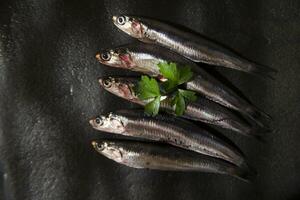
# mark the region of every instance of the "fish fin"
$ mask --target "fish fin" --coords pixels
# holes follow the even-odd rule
[[[249,183],[253,181],[257,175],[257,174],[256,170],[255,170],[247,165],[247,167],[240,167],[230,168],[229,172],[230,174],[231,175],[239,179]]]
[[[139,38],[138,40],[145,43],[149,44],[153,44],[155,43],[151,40],[147,38]]]

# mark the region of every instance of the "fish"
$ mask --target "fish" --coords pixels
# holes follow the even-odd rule
[[[132,37],[137,39],[142,42],[156,44],[173,51],[195,62],[200,62],[216,66],[220,66],[233,69],[263,77],[273,78],[272,74],[278,71],[274,69],[266,66],[259,65],[240,56],[228,49],[197,34],[185,31],[167,23],[152,19],[140,17],[121,15],[119,16],[113,16],[112,20],[115,26]]]
[[[244,120],[241,119],[233,113],[227,109],[217,104],[202,97],[198,97],[196,102],[191,102],[187,104],[186,109],[182,117],[188,119],[214,125],[223,128],[236,132],[242,135],[255,137],[259,139],[262,136],[259,134],[265,131],[258,127],[252,126]],[[115,95],[133,103],[144,106],[150,101],[139,99],[136,90],[137,84],[139,80],[137,77],[103,77],[98,79],[101,86],[103,88],[107,91]],[[176,115],[170,101],[165,97],[160,104],[160,109],[169,113]]]
[[[226,141],[194,124],[190,123],[189,121],[177,118],[174,116],[165,114],[161,114],[154,117],[148,116],[141,110],[120,110],[118,111],[109,113],[108,115],[100,115],[89,120],[90,125],[96,130],[114,134],[117,134],[132,137],[140,138],[148,140],[164,142],[172,145],[206,155],[222,159],[237,165],[238,166],[248,167],[248,166],[242,153],[237,147]]]
[[[166,171],[197,172],[221,174],[231,176],[247,182],[251,181],[255,176],[254,172],[244,169],[222,160],[198,154],[170,146],[169,145],[155,144],[147,142],[124,140],[115,140],[103,139],[98,141],[91,141],[92,145],[95,151],[109,159],[126,166],[138,169],[148,169]]]
[[[129,45],[125,45],[115,48],[100,51],[96,56],[96,59],[102,64],[117,68],[125,69],[142,73],[155,77],[162,81],[166,80],[159,70],[158,63],[171,62],[177,63],[177,67],[187,66],[190,67],[194,75],[191,80],[184,84],[185,89],[195,91],[208,99],[228,108],[236,111],[247,117],[258,125],[263,128],[269,129],[269,121],[271,121],[271,117],[243,98],[231,89],[212,76],[199,66],[185,58],[175,53],[156,45],[147,44],[133,44]]]

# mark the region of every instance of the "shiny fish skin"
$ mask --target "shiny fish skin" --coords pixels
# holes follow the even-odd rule
[[[274,69],[256,64],[241,57],[229,50],[213,42],[198,35],[181,30],[169,24],[156,20],[132,16],[113,16],[113,23],[120,29],[129,35],[143,42],[156,44],[162,46],[182,55],[191,60],[197,62],[201,62],[212,65],[221,66],[250,73],[264,77],[268,77],[272,78],[271,73],[277,72]],[[119,23],[119,19],[124,19],[124,23]]]
[[[250,136],[259,137],[258,135],[261,130],[256,127],[251,127],[248,123],[241,119],[233,113],[221,106],[202,97],[198,97],[197,102],[190,102],[187,106],[183,116],[181,117],[210,124],[218,126],[223,128],[228,129],[246,136]],[[137,86],[138,78],[130,77],[110,77],[104,78],[99,78],[99,83],[104,89],[117,96],[142,106],[145,106],[147,102],[139,99],[135,93],[134,88]],[[174,110],[168,101],[164,100],[165,101],[161,101],[161,109],[162,109],[171,114],[175,114]]]
[[[168,171],[194,171],[229,175],[248,182],[253,175],[254,174],[249,171],[238,167],[225,161],[198,154],[177,148],[168,145],[154,144],[143,142],[123,140],[104,140],[98,141],[93,141],[92,145],[97,152],[106,157],[120,164],[139,169],[148,169]]]
[[[94,129],[101,131],[133,137],[141,138],[149,140],[165,142],[166,143],[206,155],[226,160],[239,166],[247,166],[241,151],[237,148],[229,144],[215,135],[206,131],[195,125],[185,120],[179,119],[170,115],[159,115],[155,117],[148,117],[140,110],[122,110],[112,113],[107,116],[101,116],[90,120],[90,123]]]
[[[136,71],[163,79],[163,78],[159,71],[157,64],[161,62],[168,62],[172,61],[181,65],[179,66],[186,65],[190,66],[195,75],[192,80],[186,83],[186,89],[192,90],[201,94],[207,98],[224,106],[237,111],[248,117],[262,127],[268,127],[264,122],[265,119],[270,119],[269,116],[261,111],[241,97],[232,90],[210,75],[204,70],[201,67],[179,55],[161,47],[153,45],[139,44],[135,44],[133,45],[127,45],[112,49],[103,51],[96,56],[99,62],[109,66]],[[103,60],[102,57],[107,54],[111,58],[108,60]]]

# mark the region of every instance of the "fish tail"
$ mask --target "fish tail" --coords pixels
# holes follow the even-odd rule
[[[255,63],[251,63],[249,67],[249,72],[255,75],[257,75],[263,77],[267,77],[273,80],[275,79],[272,75],[277,73],[278,71],[270,67],[265,66],[256,64]]]
[[[257,174],[256,170],[255,170],[247,165],[247,167],[240,167],[230,168],[229,170],[229,174],[239,179],[249,183],[253,181],[257,175]]]
[[[235,55],[236,56],[224,56],[226,60],[225,65],[226,66],[230,68],[242,71],[258,76],[265,78],[266,77],[272,79],[274,79],[273,75],[277,73],[277,70],[270,67],[254,63],[255,62],[248,61],[248,60]]]
[[[257,108],[253,106],[249,107],[249,108],[245,110],[246,114],[255,122],[256,122],[256,124],[263,128],[269,128],[269,127],[268,123],[264,122],[267,120],[268,122],[272,121],[272,117],[266,113]]]
[[[261,126],[257,127],[259,126],[252,128],[248,133],[248,135],[253,137],[259,141],[265,143],[266,143],[265,136],[267,134],[273,132],[273,130],[269,127],[259,127]]]
[[[275,79],[272,75],[276,74],[278,72],[277,70],[270,67],[258,64],[255,63],[242,58],[232,57],[228,58],[230,60],[229,62],[231,66],[232,64],[231,68],[238,69],[242,71],[256,75],[262,77],[266,77],[274,80]]]
[[[265,143],[266,141],[263,135],[262,135],[258,133],[253,133],[255,134],[250,134],[252,137],[261,142]]]

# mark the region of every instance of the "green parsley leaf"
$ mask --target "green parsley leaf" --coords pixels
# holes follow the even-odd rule
[[[177,83],[173,81],[168,80],[162,83],[163,89],[164,91],[168,93],[169,92],[170,92],[175,88],[177,87]]]
[[[163,62],[158,64],[159,70],[163,76],[163,77],[168,79],[170,81],[177,82],[179,80],[180,76],[177,69],[177,65],[176,64],[171,62],[172,63]]]
[[[174,109],[175,113],[179,116],[183,114],[185,110],[188,103],[196,100],[197,98],[196,93],[188,90],[177,89],[179,88],[177,86],[189,81],[192,78],[193,74],[190,67],[185,66],[178,68],[176,63],[170,63],[165,62],[157,64],[159,68],[161,75],[168,81],[163,82],[161,88],[155,78],[150,78],[147,76],[142,76],[141,79],[137,85],[137,89],[134,89],[137,91],[139,99],[144,100],[148,100],[148,102],[145,106],[145,112],[149,115],[154,116],[158,114],[160,105],[161,94],[166,95],[170,94],[176,91],[175,95],[173,97],[169,97],[165,100],[170,102]]]
[[[142,76],[141,79],[138,84],[138,97],[143,100],[144,100],[157,97],[158,96],[160,96],[160,91],[158,83],[154,78],[150,78],[147,76]]]
[[[177,92],[175,96],[172,101],[172,106],[173,106],[175,110],[175,114],[178,116],[180,116],[184,113],[186,106],[184,98],[180,93],[181,92]]]
[[[197,100],[197,97],[195,92],[187,90],[178,89],[178,92],[184,97],[187,102],[193,102]]]
[[[179,85],[189,81],[192,78],[193,74],[190,67],[186,66],[183,66],[179,68],[177,67],[176,63],[170,63],[164,62],[158,64],[159,70],[163,77],[167,79],[167,81],[163,83],[163,86],[166,91],[169,92],[175,88]]]
[[[189,81],[193,76],[193,72],[192,72],[190,67],[189,66],[185,66],[183,67],[182,67],[178,69],[180,76],[178,81],[178,85],[182,84]]]
[[[158,96],[152,101],[147,104],[146,103],[145,109],[145,113],[151,116],[154,116],[158,114],[160,105],[160,100],[161,96],[160,95]]]
[[[178,89],[175,96],[172,98],[171,105],[174,107],[175,113],[178,116],[183,115],[186,108],[187,103],[190,102],[196,101],[197,97],[195,92],[186,90]]]

